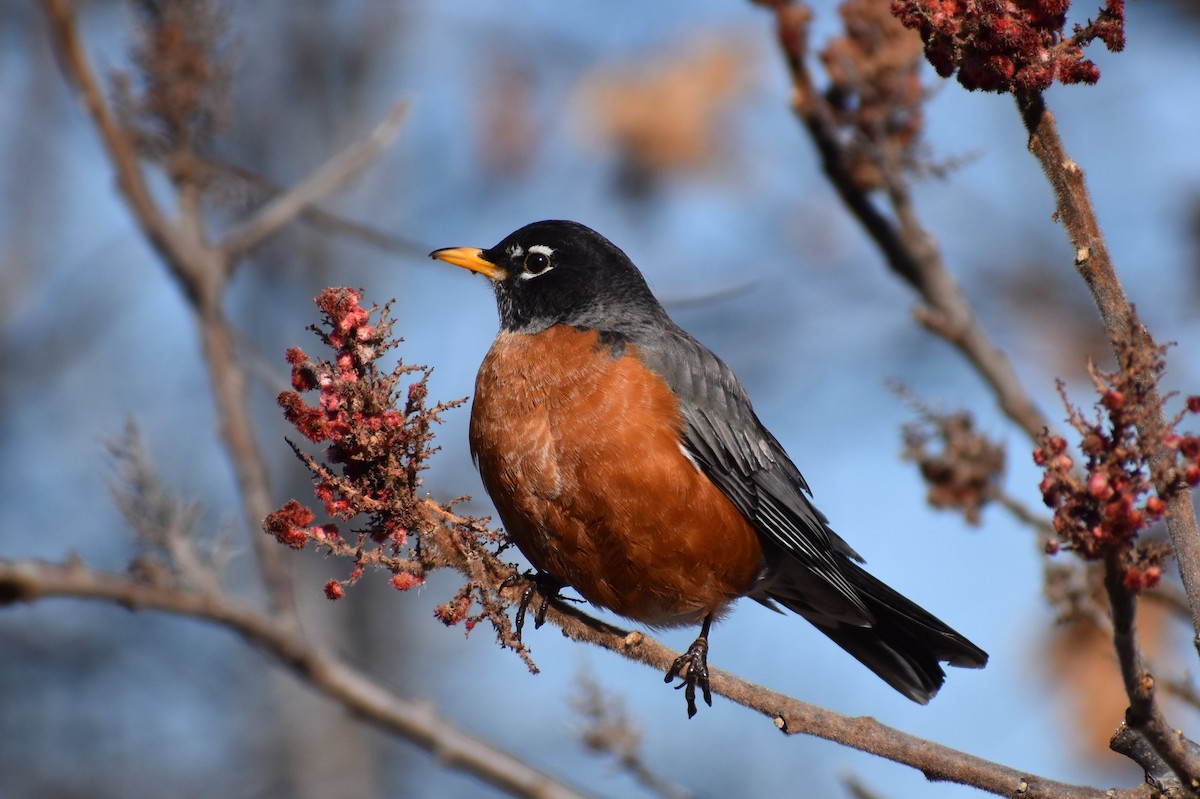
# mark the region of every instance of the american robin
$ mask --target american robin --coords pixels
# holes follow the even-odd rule
[[[865,571],[860,556],[829,527],[826,517],[811,502],[808,484],[776,438],[761,424],[741,383],[725,363],[670,319],[629,257],[604,237],[579,223],[544,220],[521,228],[490,249],[447,248],[430,256],[489,277],[499,309],[500,330],[479,371],[470,422],[470,445],[484,484],[511,539],[552,586],[569,585],[591,603],[655,628],[701,624],[700,636],[666,673],[686,688],[689,717],[695,714],[696,687],[711,706],[706,660],[710,625],[739,597],[748,596],[772,609],[786,608],[802,616],[901,693],[922,705],[934,696],[946,677],[939,664],[983,668],[988,655],[960,634]]]

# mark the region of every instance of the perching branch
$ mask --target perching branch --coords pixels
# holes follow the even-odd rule
[[[1031,799],[1140,799],[1151,796],[1146,786],[1106,790],[1066,784],[1022,772],[898,730],[868,717],[849,717],[770,690],[710,666],[712,692],[768,717],[781,732],[819,737],[917,769],[932,781],[947,781],[971,786],[1001,796],[1019,796]],[[664,672],[679,654],[640,632],[629,632],[597,620],[561,602],[550,603],[547,619],[574,640],[593,644]]]
[[[218,596],[181,591],[89,569],[77,563],[61,565],[37,561],[0,559],[0,605],[62,597],[109,601],[132,610],[154,610],[208,620],[232,630],[288,668],[310,685],[382,729],[399,735],[438,756],[449,767],[465,771],[515,796],[549,799],[581,796],[577,792],[505,753],[452,727],[429,707],[394,696],[346,664],[310,644],[272,618]],[[1029,799],[1149,799],[1147,786],[1106,791],[1047,780],[907,734],[866,717],[848,717],[774,692],[714,668],[711,673],[713,691],[762,714],[784,733],[814,735],[915,768],[932,780],[957,782],[1002,796],[1020,796]],[[560,602],[551,602],[547,618],[574,640],[594,644],[663,672],[679,653],[638,632],[627,632],[590,617]]]

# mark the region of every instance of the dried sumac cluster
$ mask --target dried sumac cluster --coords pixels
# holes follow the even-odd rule
[[[902,457],[917,463],[928,488],[927,501],[935,508],[960,510],[969,524],[980,525],[982,508],[995,497],[1005,471],[1005,452],[1003,447],[975,429],[972,416],[965,412],[945,414],[918,405],[922,418],[921,422],[908,424],[904,429],[905,448]]]
[[[265,520],[264,529],[286,546],[301,549],[311,541],[336,553],[353,555],[356,563],[348,580],[327,582],[325,591],[330,600],[342,597],[345,587],[357,580],[368,562],[390,569],[392,585],[401,591],[421,584],[430,565],[414,539],[428,522],[428,513],[417,494],[421,472],[433,450],[431,425],[439,421],[442,412],[460,402],[426,406],[428,368],[401,364],[386,373],[377,369],[376,361],[399,342],[392,339],[387,307],[372,325],[371,318],[379,309],[361,307],[359,292],[346,288],[330,288],[317,297],[316,304],[325,316],[323,328],[311,328],[334,353],[332,362],[311,357],[296,347],[287,352],[294,391],[281,392],[278,401],[286,417],[309,441],[326,446],[322,463],[293,446],[315,477],[315,493],[328,517],[346,522],[361,516],[366,522],[358,529],[346,530],[337,523],[313,525],[314,512],[293,499]],[[307,403],[300,394],[317,391],[316,403]]]
[[[326,446],[319,459],[291,445],[313,476],[315,494],[332,523],[316,524],[314,510],[293,499],[265,519],[263,529],[284,545],[300,550],[311,543],[331,554],[353,560],[348,578],[328,581],[323,589],[330,600],[340,599],[370,565],[391,573],[391,586],[403,591],[422,584],[430,570],[450,567],[468,578],[454,596],[436,608],[434,616],[447,625],[463,624],[468,632],[485,619],[492,624],[500,644],[517,652],[531,670],[537,670],[507,616],[508,601],[500,594],[516,568],[496,557],[506,544],[502,533],[488,528],[486,519],[459,515],[453,509],[458,500],[444,503],[420,495],[421,474],[434,451],[432,427],[444,412],[465,400],[428,405],[428,368],[400,363],[389,369],[380,368],[379,360],[401,342],[393,337],[388,308],[363,308],[360,292],[342,287],[323,291],[315,300],[324,317],[322,326],[310,328],[333,353],[331,360],[312,357],[296,347],[288,351],[293,390],[281,393],[278,399],[286,417],[309,441]],[[306,401],[302,394],[316,393],[315,401]]]
[[[1063,83],[1096,83],[1100,69],[1083,55],[1083,47],[1098,38],[1114,53],[1124,48],[1124,0],[1107,0],[1095,19],[1084,26],[1075,25],[1072,36],[1065,33],[1070,0],[892,0],[892,11],[905,25],[918,31],[925,44],[926,57],[943,78],[956,74],[958,80],[966,89],[1002,92],[1044,90],[1056,81]]]
[[[1064,437],[1046,434],[1033,454],[1034,462],[1045,470],[1040,487],[1046,505],[1054,510],[1053,524],[1059,540],[1047,546],[1052,553],[1064,548],[1090,560],[1115,559],[1127,588],[1134,591],[1156,586],[1162,574],[1162,561],[1169,551],[1166,545],[1140,541],[1139,534],[1166,514],[1167,503],[1186,485],[1200,484],[1200,436],[1175,432],[1186,415],[1200,413],[1200,397],[1188,397],[1185,409],[1165,426],[1158,422],[1162,403],[1148,402],[1147,396],[1163,369],[1163,349],[1130,344],[1120,347],[1120,370],[1111,374],[1092,368],[1092,378],[1100,397],[1092,419],[1071,404],[1059,383],[1071,426],[1079,433],[1083,462],[1079,470]],[[1170,457],[1157,457],[1165,450]]]

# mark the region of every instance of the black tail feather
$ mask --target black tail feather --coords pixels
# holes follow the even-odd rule
[[[872,624],[861,626],[832,619],[795,597],[771,595],[772,599],[806,618],[831,639],[898,691],[918,703],[925,704],[935,695],[945,680],[945,673],[939,664],[943,662],[956,667],[983,668],[989,656],[984,651],[928,612],[868,573],[856,564],[847,560],[842,572],[858,592],[861,600],[872,616]]]

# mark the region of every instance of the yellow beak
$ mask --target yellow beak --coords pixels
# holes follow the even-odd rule
[[[500,282],[508,277],[507,271],[501,267],[485,259],[481,249],[466,247],[440,249],[430,253],[430,257],[482,274],[494,281]]]

